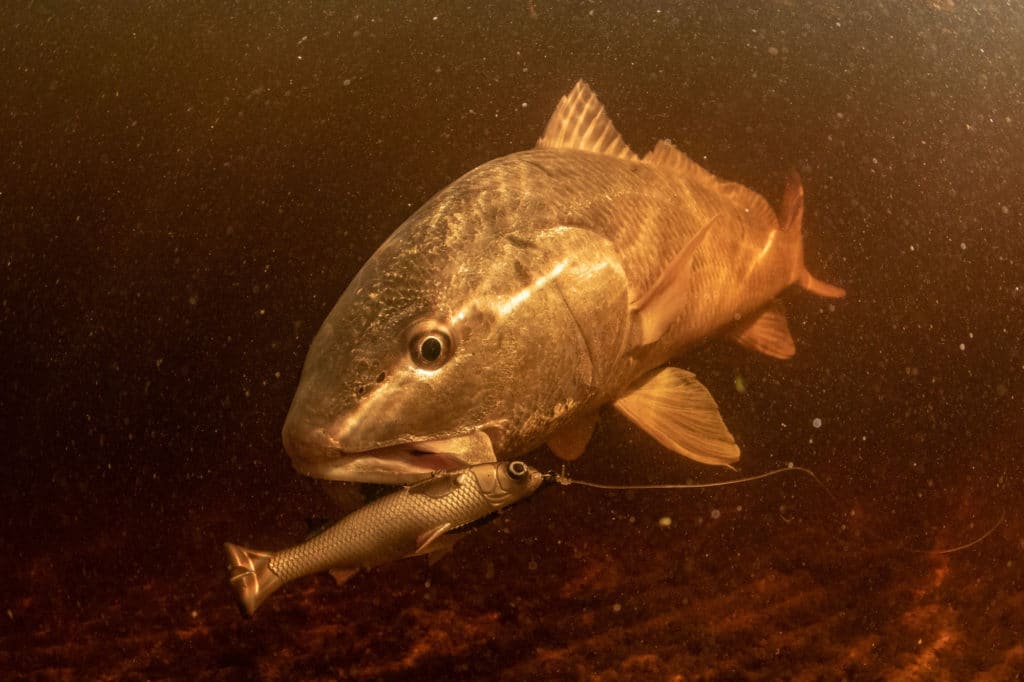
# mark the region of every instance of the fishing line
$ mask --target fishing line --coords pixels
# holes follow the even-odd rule
[[[704,483],[674,484],[655,484],[621,485],[604,484],[574,479],[565,474],[564,470],[560,473],[548,472],[545,476],[546,480],[550,480],[564,486],[575,485],[608,490],[648,490],[671,489],[698,489],[728,486],[750,482],[789,472],[798,472],[809,476],[828,494],[838,505],[839,501],[828,488],[812,470],[797,466],[788,466],[759,474],[732,480]]]
[[[842,503],[812,470],[790,464],[789,466],[754,475],[731,480],[703,483],[671,484],[642,484],[632,485],[606,484],[576,479],[567,476],[564,466],[561,473],[551,472],[544,474],[545,481],[551,481],[563,486],[575,485],[606,490],[665,490],[698,489],[721,487],[751,482],[790,472],[797,472],[810,477],[829,497],[840,509],[844,508]],[[899,544],[893,545],[895,549],[917,554],[941,555],[952,554],[969,548],[981,542],[994,533],[1004,521],[1006,515],[1004,510],[997,521],[980,536],[968,542],[951,548],[939,549],[924,549],[908,547]],[[867,532],[886,543],[893,543],[892,539],[883,536],[869,528],[865,528]]]
[[[1005,519],[1006,513],[1004,509],[995,524],[979,537],[971,541],[953,548],[934,550],[923,550],[911,548],[902,548],[906,551],[917,553],[934,554],[950,554],[967,549],[981,542],[993,533],[1002,524]]]

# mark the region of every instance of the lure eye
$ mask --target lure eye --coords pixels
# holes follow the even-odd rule
[[[451,338],[445,330],[437,327],[424,327],[412,334],[409,344],[410,357],[419,368],[432,370],[439,368],[448,361],[452,353],[452,345]]]
[[[507,472],[510,477],[515,480],[518,480],[526,477],[529,472],[528,466],[523,461],[512,461],[507,466]]]

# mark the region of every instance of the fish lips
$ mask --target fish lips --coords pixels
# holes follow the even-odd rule
[[[303,475],[330,480],[386,484],[410,483],[427,478],[439,471],[461,469],[477,464],[496,461],[490,437],[483,430],[475,430],[466,434],[449,438],[400,443],[354,452],[335,447],[321,447],[314,457],[289,447],[293,467]],[[322,441],[331,441],[324,433]]]

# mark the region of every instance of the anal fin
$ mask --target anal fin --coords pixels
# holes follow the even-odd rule
[[[447,532],[452,529],[452,524],[449,521],[436,527],[429,529],[418,536],[416,540],[417,547],[414,552],[414,555],[428,554],[438,549],[437,544],[439,539]]]
[[[795,354],[795,346],[789,330],[782,303],[775,299],[767,307],[747,321],[742,323],[730,333],[730,337],[739,345],[777,359],[791,359]]]
[[[696,461],[713,465],[728,466],[739,459],[739,449],[722,419],[715,401],[707,390],[692,373],[673,367],[665,367],[648,375],[614,404],[619,411],[667,448]]]
[[[342,585],[359,572],[358,568],[335,567],[328,570],[328,572],[332,577],[337,585]]]
[[[571,461],[577,459],[584,451],[593,433],[598,417],[597,412],[578,417],[563,426],[548,437],[546,443],[556,456],[564,460]]]
[[[433,565],[450,552],[459,538],[458,536],[448,534],[453,528],[451,523],[445,523],[421,534],[417,539],[417,548],[412,555],[428,555],[428,565]]]
[[[427,553],[428,559],[428,565],[432,566],[450,553],[461,536],[458,535],[446,534],[434,541],[431,545]]]

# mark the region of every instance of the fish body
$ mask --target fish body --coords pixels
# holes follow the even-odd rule
[[[691,373],[663,365],[690,347],[721,332],[753,349],[784,359],[795,351],[776,295],[793,283],[825,296],[842,296],[842,290],[814,279],[804,267],[801,233],[804,194],[793,175],[778,215],[755,191],[714,177],[665,140],[641,159],[624,143],[591,90],[581,81],[560,103],[537,147],[485,163],[443,189],[399,227],[368,261],[331,311],[313,342],[283,432],[286,449],[298,471],[323,478],[380,482],[413,481],[434,471],[515,456],[546,443],[564,459],[578,457],[588,442],[600,407],[610,403],[668,448],[705,463],[729,465],[740,454],[710,395]]]
[[[231,581],[240,605],[251,616],[267,597],[286,583],[303,576],[334,569],[350,574],[362,568],[368,568],[406,557],[447,550],[444,535],[481,519],[532,494],[541,484],[543,477],[537,470],[517,461],[480,464],[460,471],[445,472],[369,503],[299,545],[273,553],[248,549],[231,543],[224,544],[230,559]]]

